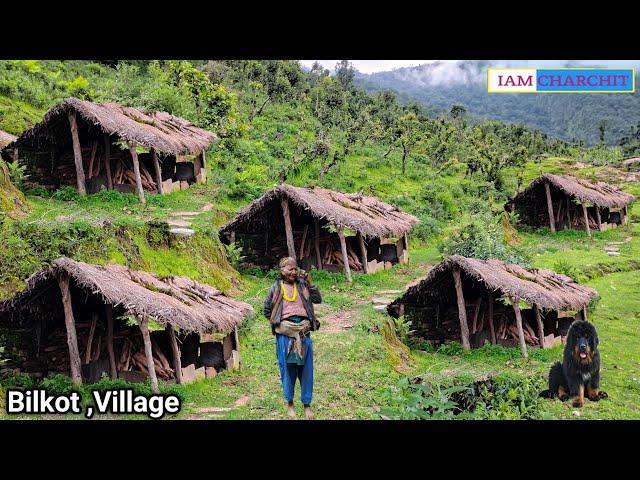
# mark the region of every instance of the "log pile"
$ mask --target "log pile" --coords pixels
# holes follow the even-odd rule
[[[406,307],[405,312],[412,322],[412,338],[437,344],[448,340],[461,342],[460,322],[457,307],[452,307],[443,312],[438,312],[433,308]],[[497,340],[513,340],[518,341],[518,333],[515,319],[515,315],[511,306],[506,306],[496,302],[494,306],[494,314],[493,319]],[[489,330],[488,318],[486,303],[467,303],[466,308],[470,335]],[[523,330],[526,344],[530,346],[539,346],[538,338],[529,320],[534,315],[528,310],[522,311],[523,319]]]
[[[120,329],[114,330],[114,353],[118,372],[133,371],[148,373],[142,335],[135,327],[127,327],[122,325]],[[41,367],[49,372],[56,372],[68,374],[70,370],[66,331],[63,327],[57,329],[48,336],[41,351]],[[108,358],[107,337],[103,329],[98,330],[92,322],[81,323],[77,322],[76,327],[78,344],[81,360],[84,365],[102,358]],[[157,377],[166,380],[174,379],[174,372],[169,360],[152,336],[152,350]]]
[[[339,238],[336,234],[325,233],[322,230],[319,240],[320,253],[323,265],[333,265],[342,269],[344,265]],[[315,233],[312,226],[306,230],[306,235],[304,229],[293,231],[295,249],[298,259],[302,259],[309,258],[314,265],[316,263],[315,248],[314,244],[315,240]],[[285,235],[281,234],[270,240],[270,245],[268,253],[275,262],[283,257],[288,256],[288,249]],[[355,249],[350,237],[346,237],[349,266],[354,271],[364,270],[361,262],[359,252]]]

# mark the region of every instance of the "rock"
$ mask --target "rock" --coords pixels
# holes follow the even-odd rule
[[[208,378],[213,378],[218,375],[217,374],[215,367],[205,367],[205,377]]]
[[[392,302],[392,299],[387,298],[383,297],[373,297],[371,301],[372,303],[382,305],[387,305]]]
[[[387,307],[387,305],[374,305],[374,308],[375,310],[383,312],[386,311]]]
[[[205,378],[206,378],[205,367],[201,367],[197,369],[195,369],[195,379],[198,380]]]
[[[580,417],[581,415],[580,411],[574,410],[572,413],[573,416]]]
[[[191,226],[191,222],[186,220],[174,219],[169,219],[165,222],[170,226],[175,227],[181,227],[185,228]]]
[[[168,231],[172,234],[176,236],[186,237],[190,237],[194,235],[195,233],[194,229],[177,227],[178,228],[172,228]]]
[[[191,364],[187,366],[182,368],[182,380],[184,384],[191,383],[196,380],[195,379],[195,364]]]
[[[208,203],[204,205],[201,210],[203,212],[207,212],[213,209],[213,205],[212,203]]]
[[[607,255],[612,256],[620,256],[620,252],[614,251],[606,251]]]

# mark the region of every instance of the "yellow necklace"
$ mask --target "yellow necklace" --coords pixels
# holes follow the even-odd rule
[[[283,299],[287,301],[288,302],[295,302],[297,297],[297,287],[295,282],[294,281],[293,288],[293,292],[291,297],[288,296],[286,289],[284,285],[284,281],[281,284],[281,289],[283,297]]]

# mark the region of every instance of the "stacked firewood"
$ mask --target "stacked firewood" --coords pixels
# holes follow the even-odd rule
[[[437,342],[446,340],[461,341],[460,322],[457,307],[453,307],[444,312],[437,313],[433,308],[426,309],[414,308],[406,310],[412,321],[413,337],[432,342]],[[510,306],[503,306],[496,302],[494,306],[493,322],[497,340],[512,340],[519,341],[518,332],[514,312]],[[486,310],[481,303],[479,308],[477,303],[467,303],[467,319],[470,335],[489,329],[488,320],[486,316]],[[523,330],[525,341],[530,347],[539,345],[538,337],[526,318],[526,311],[523,311]]]
[[[114,354],[118,371],[138,371],[148,373],[147,362],[141,333],[123,325],[119,330],[114,331]],[[102,358],[108,358],[107,336],[103,330],[99,331],[92,322],[76,323],[76,331],[81,363],[86,364]],[[57,329],[48,336],[41,351],[41,361],[45,364],[47,371],[67,373],[71,370],[68,350],[66,330],[62,327]],[[174,378],[174,370],[152,335],[152,351],[157,377],[166,380]]]
[[[339,238],[335,235],[324,234],[319,237],[319,249],[323,265],[335,265],[340,267],[344,267],[344,263]],[[302,230],[294,230],[293,232],[296,255],[299,259],[309,258],[314,265],[316,263],[315,240],[315,234],[312,227]],[[273,259],[278,259],[288,255],[288,249],[285,235],[283,234],[275,237],[271,242],[270,253]],[[347,250],[349,266],[353,270],[362,270],[363,268],[360,255],[355,252],[347,236]]]

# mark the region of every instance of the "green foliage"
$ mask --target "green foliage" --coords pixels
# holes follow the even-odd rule
[[[396,385],[391,385],[381,396],[381,400],[390,406],[382,409],[380,413],[395,419],[536,419],[542,418],[541,402],[538,395],[544,384],[544,378],[540,376],[531,377],[518,375],[505,374],[482,379],[469,383],[461,379],[457,379],[426,383],[419,377],[410,382],[408,378],[401,378]]]
[[[242,254],[242,246],[235,243],[235,242],[227,245],[224,245],[229,263],[235,268],[238,269],[244,257]]]

